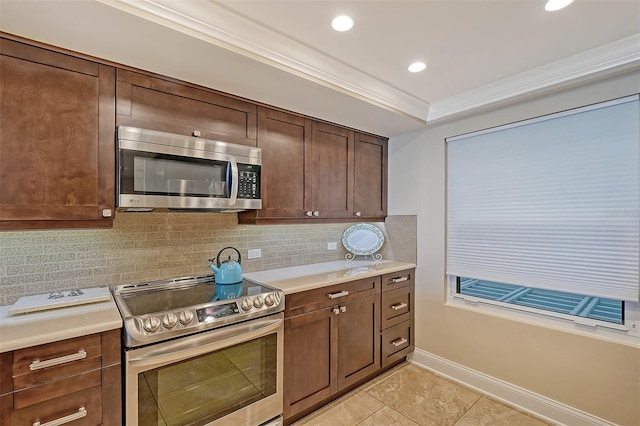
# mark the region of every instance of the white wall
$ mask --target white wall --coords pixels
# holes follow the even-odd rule
[[[625,425],[640,425],[640,348],[530,323],[480,313],[446,305],[445,258],[445,138],[465,133],[640,92],[640,71],[561,91],[557,91],[504,108],[429,127],[423,131],[394,138],[389,143],[389,215],[416,214],[417,220],[416,323],[416,348],[543,396],[613,423]]]

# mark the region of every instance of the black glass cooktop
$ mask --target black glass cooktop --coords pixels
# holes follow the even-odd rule
[[[131,314],[135,316],[184,308],[205,304],[222,300],[229,300],[271,292],[273,289],[261,285],[244,279],[241,283],[224,285],[216,284],[211,278],[203,282],[181,283],[172,287],[170,283],[150,283],[146,286],[137,285],[134,289],[126,290],[120,294]]]

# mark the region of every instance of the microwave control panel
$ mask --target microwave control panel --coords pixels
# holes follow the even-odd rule
[[[239,177],[238,188],[238,198],[251,199],[260,199],[260,166],[242,164],[238,164],[238,173]]]

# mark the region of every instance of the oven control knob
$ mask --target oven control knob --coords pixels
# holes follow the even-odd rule
[[[253,306],[250,299],[245,299],[241,302],[241,306],[244,311],[249,311]]]
[[[178,322],[178,318],[174,313],[170,313],[163,317],[162,323],[165,328],[170,329],[174,327],[177,323]]]
[[[194,316],[192,312],[189,310],[185,310],[179,313],[179,320],[181,324],[186,325],[190,324],[192,321]]]
[[[149,332],[153,332],[157,331],[160,326],[160,319],[157,317],[153,316],[153,317],[146,318],[143,325],[145,330]]]
[[[274,298],[273,294],[270,293],[266,295],[264,301],[265,299],[265,304],[268,306],[273,306],[275,302],[275,298]]]
[[[264,304],[264,299],[262,296],[258,296],[254,299],[253,304],[256,308],[261,308]]]

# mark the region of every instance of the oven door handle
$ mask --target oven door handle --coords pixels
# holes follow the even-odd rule
[[[266,318],[260,318],[210,331],[141,348],[127,351],[126,355],[128,366],[135,370],[144,371],[197,356],[241,343],[270,334],[283,331],[284,315],[280,313]]]

